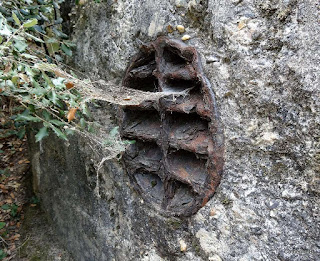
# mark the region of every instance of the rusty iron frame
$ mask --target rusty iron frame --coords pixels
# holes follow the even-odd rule
[[[137,140],[135,144],[130,145],[123,158],[126,169],[136,189],[145,200],[149,202],[164,215],[187,217],[197,212],[213,195],[221,179],[224,161],[224,137],[222,124],[219,116],[215,96],[211,84],[205,76],[202,67],[200,57],[195,48],[188,46],[182,42],[164,37],[160,37],[153,42],[142,46],[138,54],[133,58],[128,67],[123,80],[123,85],[127,87],[152,92],[165,92],[169,94],[156,101],[145,101],[138,105],[121,107],[120,120],[120,132],[122,137]],[[180,92],[181,94],[172,94],[172,92]]]

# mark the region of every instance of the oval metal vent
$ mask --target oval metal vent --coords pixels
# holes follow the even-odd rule
[[[122,108],[120,133],[122,137],[136,140],[135,144],[130,145],[123,158],[128,173],[133,183],[143,198],[149,202],[165,215],[186,216],[192,215],[212,197],[220,181],[223,167],[223,154],[224,150],[223,129],[217,111],[214,93],[208,80],[203,73],[199,56],[195,48],[188,46],[181,42],[164,37],[160,37],[155,41],[141,47],[140,51],[132,60],[127,70],[122,84],[127,87],[150,92],[168,92],[168,96],[163,97],[156,101],[146,101],[137,106],[126,106]],[[181,95],[169,93],[181,91]]]

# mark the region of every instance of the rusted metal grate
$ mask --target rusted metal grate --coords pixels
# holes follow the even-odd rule
[[[121,109],[121,137],[137,140],[135,144],[130,145],[123,158],[128,173],[133,183],[144,199],[148,201],[165,215],[186,216],[192,215],[212,197],[220,181],[223,167],[223,156],[224,148],[223,131],[217,111],[215,97],[210,84],[202,70],[199,56],[195,48],[188,46],[181,42],[164,37],[160,37],[155,41],[141,47],[140,51],[132,60],[126,72],[123,82],[124,86],[150,92],[168,92],[168,96],[163,97],[156,101],[146,101],[137,106],[126,106]],[[184,94],[179,95],[170,93],[179,91]]]

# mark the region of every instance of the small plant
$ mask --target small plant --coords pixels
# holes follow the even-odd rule
[[[2,260],[7,256],[5,252],[1,249],[0,250],[0,260]]]
[[[5,204],[1,206],[2,209],[6,211],[10,210],[10,213],[12,217],[13,217],[17,216],[18,210],[19,207],[15,204]]]

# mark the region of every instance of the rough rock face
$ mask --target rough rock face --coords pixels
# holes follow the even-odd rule
[[[317,0],[301,1],[296,0],[278,1],[247,0],[217,1],[184,0],[168,1],[108,0],[101,3],[90,2],[76,10],[73,36],[77,44],[74,62],[78,69],[93,78],[121,82],[130,59],[137,52],[140,45],[153,40],[161,34],[178,40],[183,35],[176,30],[169,34],[170,28],[182,24],[191,38],[186,44],[196,47],[202,58],[204,70],[215,91],[225,133],[225,166],[221,182],[213,198],[193,216],[183,219],[162,216],[160,211],[155,211],[135,193],[121,163],[116,160],[107,160],[98,168],[101,157],[98,150],[92,150],[90,141],[76,136],[67,145],[53,137],[36,144],[30,135],[34,181],[43,203],[64,244],[76,260],[243,260],[318,260],[320,255],[319,215],[320,129],[320,64],[319,27],[320,5]],[[110,105],[105,105],[95,112],[107,131],[117,124],[114,118],[114,108]]]

